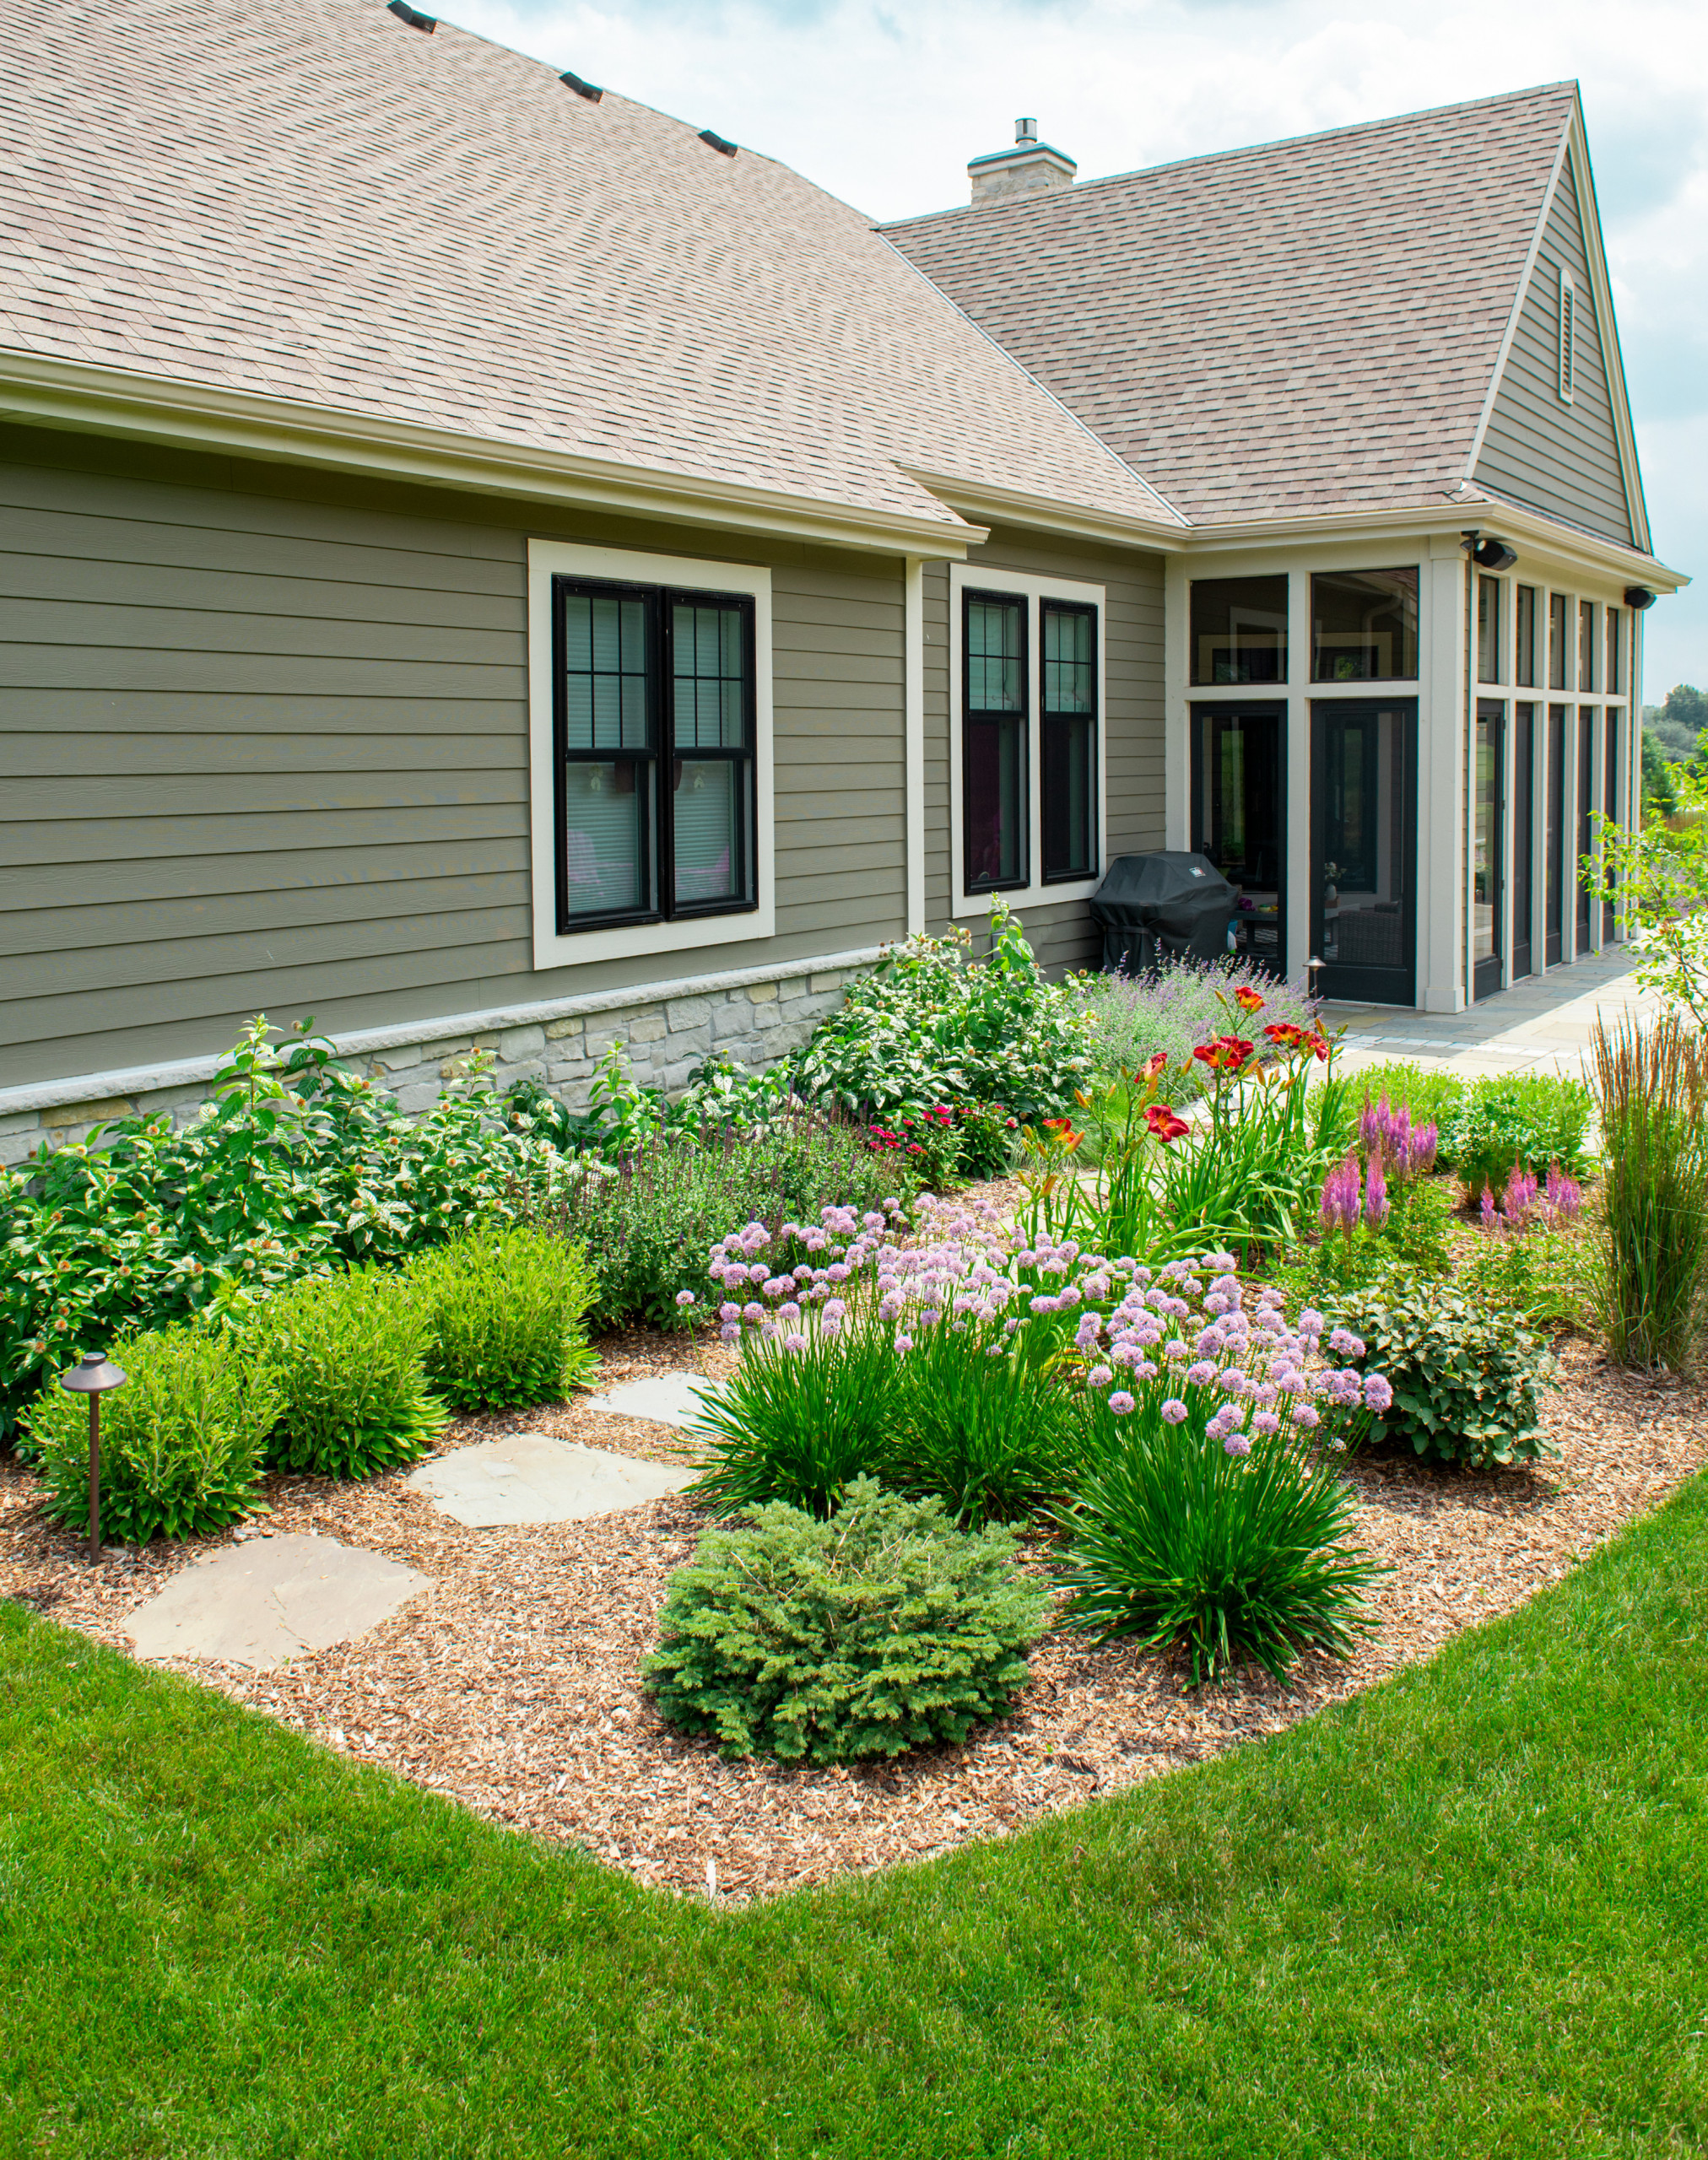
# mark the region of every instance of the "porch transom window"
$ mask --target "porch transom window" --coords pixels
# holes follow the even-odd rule
[[[1322,683],[1416,679],[1418,672],[1419,569],[1414,565],[1399,568],[1316,574],[1311,577],[1312,680]]]

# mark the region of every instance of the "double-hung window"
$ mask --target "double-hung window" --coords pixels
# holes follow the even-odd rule
[[[554,579],[558,933],[749,910],[754,905],[754,624],[749,597],[561,577]]]
[[[763,567],[531,538],[528,546],[530,788],[533,964],[541,970],[769,937],[775,933],[771,759],[770,571]]]
[[[953,573],[956,648],[958,913],[976,913],[983,896],[999,893],[1069,898],[1075,885],[1093,885],[1099,873],[1102,791],[1100,590],[1059,580],[970,569]]]

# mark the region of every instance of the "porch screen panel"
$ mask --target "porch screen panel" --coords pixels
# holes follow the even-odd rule
[[[1500,613],[1501,589],[1499,580],[1493,576],[1479,575],[1477,581],[1477,635],[1478,681],[1490,683],[1500,682]]]
[[[1581,958],[1590,948],[1592,919],[1591,898],[1578,871],[1582,859],[1592,852],[1596,786],[1594,731],[1595,707],[1581,707],[1578,714],[1578,812],[1576,824],[1576,859],[1570,867],[1576,893],[1576,954]]]
[[[963,801],[965,888],[969,894],[1026,886],[1030,883],[1026,602],[1018,597],[969,592],[965,595],[964,636]]]
[[[1619,708],[1608,707],[1604,716],[1604,815],[1610,824],[1616,820],[1618,811],[1618,769],[1619,742],[1623,715]],[[1603,936],[1604,943],[1611,944],[1616,934],[1616,909],[1612,900],[1603,901]]]
[[[745,602],[676,595],[670,606],[673,758],[670,803],[672,874],[675,903],[683,910],[740,903],[749,896],[752,787],[753,683],[750,607]]]
[[[1597,678],[1597,635],[1598,609],[1594,602],[1581,601],[1579,608],[1579,639],[1577,688],[1581,691],[1594,691],[1598,686]]]
[[[1345,683],[1416,678],[1418,672],[1419,570],[1415,565],[1387,570],[1319,574],[1311,576],[1312,680]]]
[[[1623,694],[1624,691],[1622,625],[1622,612],[1618,607],[1609,606],[1607,611],[1604,688],[1608,695]]]
[[[1549,688],[1558,689],[1568,688],[1569,597],[1565,594],[1551,593],[1549,604],[1549,648],[1548,652]]]
[[[651,838],[655,781],[648,670],[652,644],[652,611],[645,595],[565,585],[559,591],[558,788],[559,820],[559,909],[561,927],[576,921],[644,914],[654,905]]]
[[[1190,591],[1191,680],[1195,684],[1278,683],[1288,680],[1288,578],[1278,577],[1193,580]]]
[[[1040,769],[1042,878],[1046,882],[1089,877],[1097,869],[1097,613],[1094,607],[1045,601],[1040,608],[1041,660]]]
[[[1537,590],[1532,586],[1520,585],[1515,588],[1516,642],[1515,681],[1520,687],[1537,687]]]

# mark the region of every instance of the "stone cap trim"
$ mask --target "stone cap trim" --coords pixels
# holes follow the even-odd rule
[[[354,1032],[338,1039],[340,1056],[363,1055],[407,1044],[431,1042],[577,1015],[621,1009],[677,998],[871,965],[881,958],[889,947],[874,946],[732,970],[635,984],[618,989],[434,1018]],[[195,1083],[209,1079],[224,1061],[224,1052],[161,1065],[110,1071],[0,1089],[0,1115],[72,1104],[129,1097]]]

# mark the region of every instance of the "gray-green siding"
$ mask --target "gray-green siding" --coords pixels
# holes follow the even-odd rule
[[[1619,453],[1608,370],[1620,367],[1617,352],[1604,352],[1596,315],[1576,176],[1568,154],[1494,404],[1474,478],[1518,504],[1562,519],[1597,536],[1630,545],[1636,540]],[[1570,271],[1576,286],[1575,395],[1570,404],[1559,397],[1559,295],[1560,267]]]
[[[1101,859],[1165,845],[1164,570],[1159,555],[1067,543],[1058,545],[999,530],[969,558],[970,570],[979,565],[1100,585],[1106,588],[1104,614],[1106,821]],[[932,564],[925,571],[925,630],[927,908],[928,926],[939,933],[950,924],[952,883],[959,869],[950,834],[949,581],[947,564]],[[1018,909],[1035,951],[1053,973],[1096,964],[1100,951],[1085,899],[1052,904],[1022,901]]]
[[[0,1086],[149,1065],[219,1050],[257,1009],[283,1021],[309,1012],[333,1034],[872,946],[904,931],[903,566],[824,550],[208,457],[182,456],[67,434],[0,429]],[[530,937],[525,570],[529,535],[770,564],[773,577],[776,937],[536,974]]]

